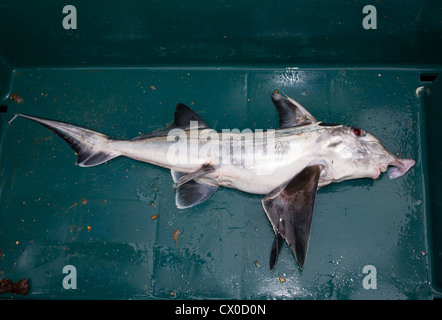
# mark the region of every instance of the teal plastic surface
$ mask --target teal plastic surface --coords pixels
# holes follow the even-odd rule
[[[345,65],[355,67],[379,65],[390,66],[436,65],[440,63],[441,35],[440,17],[442,10],[441,2],[423,0],[399,2],[357,1],[344,0],[339,2],[302,0],[256,1],[214,0],[206,1],[192,0],[140,1],[136,0],[107,2],[78,0],[64,4],[54,0],[37,3],[30,1],[21,0],[4,2],[1,6],[0,35],[2,56],[15,67],[38,67],[156,65],[160,67],[167,65],[209,64],[214,66],[226,64],[244,65],[281,64],[285,67],[312,64]],[[62,13],[65,4],[75,5],[77,14],[76,29],[64,29],[62,23],[67,14]],[[364,29],[362,23],[367,14],[363,14],[363,8],[369,4],[376,8],[376,29]]]
[[[442,178],[440,170],[440,166],[442,162],[442,155],[440,146],[440,142],[436,133],[438,125],[442,120],[442,78],[439,77],[435,82],[426,89],[424,101],[426,116],[426,142],[428,153],[427,161],[428,167],[426,173],[428,184],[429,198],[430,196],[429,208],[431,213],[431,219],[429,222],[432,232],[432,237],[429,242],[434,246],[432,247],[433,255],[432,256],[434,260],[432,264],[434,283],[435,288],[438,292],[442,292],[442,215],[442,203],[438,194],[442,187],[441,184]]]
[[[12,69],[9,65],[3,58],[4,57],[0,56],[0,97],[3,99],[7,98],[7,96],[9,92],[9,87],[11,79],[10,78],[12,73]]]
[[[339,6],[331,2],[290,1],[262,2],[225,1],[111,2],[104,4],[76,1],[78,29],[64,30],[62,5],[48,0],[44,5],[20,1],[0,5],[0,89],[4,92],[0,120],[0,278],[29,279],[31,289],[27,296],[1,294],[2,299],[401,299],[430,299],[441,296],[441,208],[436,196],[440,190],[440,150],[438,146],[440,121],[441,69],[441,7],[438,2],[370,3],[377,8],[377,30],[365,30],[362,26],[364,4],[346,0]],[[318,120],[361,127],[375,135],[395,155],[416,160],[416,165],[404,176],[393,181],[383,174],[378,180],[362,179],[329,185],[319,191],[314,212],[309,251],[303,272],[299,270],[290,249],[284,244],[273,272],[267,266],[274,233],[261,206],[262,196],[244,193],[221,187],[210,199],[191,209],[177,210],[170,171],[122,157],[94,168],[75,167],[76,156],[62,140],[41,125],[22,119],[6,124],[17,112],[74,123],[116,138],[128,139],[169,125],[177,102],[188,104],[206,123],[218,130],[238,128],[263,129],[278,127],[278,116],[269,96],[277,88],[302,103]],[[64,288],[64,266],[75,266],[77,289]],[[376,268],[376,290],[365,285],[367,265]]]

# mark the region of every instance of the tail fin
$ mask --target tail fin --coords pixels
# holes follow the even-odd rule
[[[115,150],[111,150],[109,142],[114,141],[107,136],[88,129],[67,123],[21,114],[17,114],[8,122],[10,123],[19,116],[25,118],[32,120],[44,126],[62,138],[75,152],[78,157],[76,164],[83,167],[89,167],[98,165],[110,160],[121,155]]]

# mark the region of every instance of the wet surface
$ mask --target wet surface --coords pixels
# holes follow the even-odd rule
[[[72,299],[91,298],[175,299],[210,298],[245,299],[432,299],[430,270],[431,247],[428,243],[428,215],[425,195],[422,98],[416,90],[423,85],[416,70],[383,70],[260,68],[256,69],[232,68],[172,68],[168,69],[102,69],[98,70],[20,69],[16,71],[11,91],[22,97],[22,104],[0,101],[8,106],[7,113],[1,113],[0,186],[0,278],[29,279],[32,285],[27,297]],[[74,123],[119,139],[129,139],[171,124],[176,103],[183,102],[195,110],[206,123],[216,129],[265,129],[278,127],[278,116],[269,96],[276,88],[303,104],[318,120],[355,126],[373,134],[395,155],[416,160],[416,165],[403,177],[392,181],[384,174],[377,180],[364,179],[334,184],[321,189],[316,198],[309,251],[303,271],[299,270],[290,249],[284,244],[274,270],[269,272],[268,260],[274,236],[271,226],[261,206],[261,196],[247,194],[236,190],[221,188],[208,200],[194,208],[183,210],[176,209],[171,175],[167,170],[125,158],[118,158],[97,167],[83,168],[74,165],[76,158],[71,149],[50,131],[25,119],[17,119],[10,125],[6,124],[16,112]],[[77,289],[63,288],[63,269],[67,264],[76,267]],[[363,285],[367,264],[376,268],[377,289],[366,289]]]

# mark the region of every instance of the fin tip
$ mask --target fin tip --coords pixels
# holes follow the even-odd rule
[[[8,125],[9,125],[18,117],[23,115],[21,114],[18,113],[14,114],[14,115],[12,119],[8,121]]]

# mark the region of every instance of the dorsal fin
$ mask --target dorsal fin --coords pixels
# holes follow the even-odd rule
[[[286,128],[298,126],[305,125],[313,123],[317,121],[303,106],[293,99],[289,97],[283,97],[276,89],[272,94],[272,100],[279,112],[280,128]]]
[[[194,111],[184,104],[182,103],[178,103],[174,114],[174,123],[176,128],[186,129],[190,128],[190,122],[193,121],[197,121],[198,123],[197,129],[198,128],[209,128],[209,127]]]
[[[197,122],[198,125],[194,128],[198,129],[209,128],[209,127],[194,111],[184,104],[178,103],[175,110],[174,115],[174,123],[165,128],[162,128],[148,134],[141,135],[132,139],[132,141],[147,139],[167,135],[171,130],[175,128],[179,128],[185,130],[190,128],[191,121]]]

